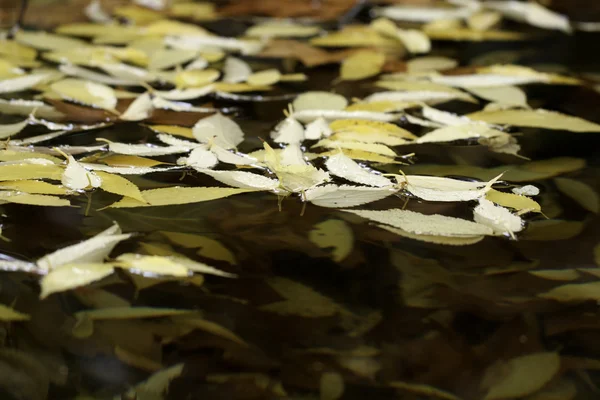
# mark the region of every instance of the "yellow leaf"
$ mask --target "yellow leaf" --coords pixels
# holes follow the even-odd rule
[[[325,36],[314,38],[309,42],[313,45],[327,47],[388,47],[397,48],[402,45],[396,40],[386,37],[368,26],[354,26],[347,26],[337,32],[330,33]]]
[[[262,71],[251,74],[247,79],[247,84],[255,86],[267,86],[275,84],[281,79],[281,73],[276,69],[268,69],[263,71]]]
[[[114,264],[122,268],[130,269],[146,277],[150,276],[163,275],[177,277],[188,277],[189,271],[187,267],[167,257],[157,256],[148,256],[128,253],[118,256]]]
[[[194,136],[191,128],[173,125],[149,125],[149,129],[150,128],[155,131],[184,137],[194,139]]]
[[[491,386],[484,400],[496,400],[522,397],[534,393],[550,382],[560,369],[560,357],[558,353],[550,352],[545,353],[536,353],[514,358],[505,363],[501,361],[489,368],[486,375],[495,381]],[[499,377],[496,374],[504,372],[503,376]]]
[[[181,18],[190,18],[196,21],[209,21],[215,19],[217,15],[215,4],[204,2],[181,2],[183,3],[176,2],[170,7],[169,12],[171,16]]]
[[[0,182],[0,189],[6,190],[7,189],[22,192],[33,194],[60,195],[64,195],[68,193],[68,189],[62,186],[54,185],[46,182],[35,180],[23,180],[19,181],[8,181]]]
[[[219,78],[220,74],[219,70],[211,69],[204,70],[192,70],[182,71],[177,74],[175,78],[175,84],[179,87],[198,87],[205,86],[215,81]]]
[[[159,36],[168,35],[190,35],[205,36],[210,34],[207,30],[198,25],[194,24],[184,23],[179,21],[163,19],[153,22],[142,30],[147,35],[152,36],[161,35]]]
[[[100,159],[103,163],[110,166],[125,167],[136,167],[147,168],[157,166],[165,163],[151,159],[138,156],[130,155],[123,155],[116,154]]]
[[[78,320],[86,318],[92,321],[99,320],[123,320],[132,319],[155,318],[194,313],[196,311],[190,310],[186,310],[166,308],[136,307],[109,307],[111,308],[106,308],[91,310],[80,311],[74,314]]]
[[[333,132],[353,132],[362,134],[383,133],[400,138],[411,139],[416,139],[416,136],[410,132],[394,124],[383,122],[370,120],[350,119],[345,119],[343,120],[335,120],[331,122],[329,126]]]
[[[145,201],[138,187],[127,179],[117,175],[101,171],[96,171],[95,174],[101,178],[101,183],[100,188],[108,192],[125,196],[145,203]]]
[[[467,41],[512,41],[525,40],[528,35],[518,32],[494,30],[481,31],[467,28],[439,29],[434,29],[424,25],[423,30],[431,40],[444,40]]]
[[[564,270],[541,270],[527,271],[531,274],[537,277],[550,280],[565,281],[569,281],[578,279],[581,275],[574,269],[566,269]]]
[[[211,187],[170,187],[165,188],[146,190],[142,192],[142,197],[146,200],[147,204],[141,202],[131,198],[125,198],[109,206],[113,208],[144,207],[145,206],[159,206],[194,203],[213,200],[243,193],[252,192],[256,190],[244,189]]]
[[[556,287],[548,292],[538,294],[538,297],[555,300],[561,302],[573,302],[596,301],[600,301],[600,282],[593,282],[578,284],[568,284]]]
[[[381,113],[397,111],[417,106],[419,105],[419,103],[413,102],[389,101],[375,101],[371,102],[358,102],[351,105],[345,108],[345,111],[360,111],[381,112]]]
[[[250,92],[255,91],[268,91],[273,89],[269,86],[257,86],[251,85],[247,83],[236,83],[218,82],[214,84],[214,90],[217,91],[232,93]]]
[[[266,22],[268,23],[257,24],[249,28],[245,33],[246,36],[253,37],[278,38],[309,37],[318,34],[321,29],[319,26],[304,25],[292,23],[280,22]]]
[[[70,202],[68,200],[59,198],[54,196],[35,194],[31,194],[18,192],[6,191],[0,191],[0,202],[7,202],[21,204],[43,206],[53,206],[57,207],[66,206],[70,206]]]
[[[384,229],[395,234],[412,239],[430,243],[454,246],[458,246],[471,245],[479,242],[484,239],[484,235],[477,235],[456,237],[435,235],[429,235],[409,232],[403,229],[386,225],[377,225],[379,228]]]
[[[41,292],[40,297],[45,298],[53,293],[61,292],[77,288],[77,287],[84,286],[101,279],[113,273],[114,269],[113,264],[95,263],[83,263],[81,264],[65,264],[51,270],[41,281]]]
[[[162,14],[156,11],[146,8],[139,7],[134,5],[129,5],[125,6],[121,6],[117,7],[113,10],[113,15],[120,17],[130,20],[133,24],[138,25],[145,25],[152,22],[159,20],[163,18]]]
[[[323,147],[335,149],[342,148],[340,149],[360,150],[364,151],[383,155],[391,157],[395,157],[396,153],[390,148],[384,145],[375,143],[350,142],[344,141],[335,141],[327,139],[322,139],[311,147]]]
[[[370,152],[361,150],[345,149],[342,148],[341,150],[345,155],[354,160],[366,161],[384,164],[398,164],[400,163],[393,158]],[[318,154],[319,156],[328,157],[339,153],[340,150],[337,149]]]
[[[75,101],[87,105],[108,110],[114,110],[117,103],[117,99],[113,89],[107,85],[73,78],[67,78],[50,85],[50,89],[65,99]]]
[[[469,119],[495,124],[501,124],[555,130],[564,130],[574,132],[600,132],[600,125],[580,118],[567,115],[556,112],[539,109],[537,110],[512,110],[482,111],[466,115]]]
[[[486,199],[495,203],[502,206],[512,208],[517,210],[520,212],[541,212],[541,206],[535,201],[528,197],[510,193],[501,192],[494,189],[490,189],[486,194]]]
[[[600,199],[596,191],[588,185],[576,180],[565,178],[555,178],[554,181],[560,191],[575,201],[585,209],[594,213],[598,213],[600,206]]]
[[[225,261],[233,265],[237,264],[234,254],[219,242],[218,241],[208,237],[199,235],[176,232],[160,232],[165,236],[173,243],[186,248],[198,248],[197,254],[201,256],[217,260]]]
[[[19,60],[17,59],[29,60],[31,61],[36,59],[37,55],[37,51],[36,50],[18,43],[12,40],[7,40],[3,39],[5,40],[0,40],[0,55],[6,56],[10,59]]]
[[[360,80],[374,76],[380,73],[385,61],[385,54],[379,52],[368,50],[360,51],[353,54],[342,62],[340,73],[340,78],[343,80]]]
[[[0,304],[0,321],[22,321],[29,320],[30,316],[26,314],[21,313],[13,309],[2,304]]]
[[[316,224],[313,229],[309,233],[309,240],[317,246],[324,249],[333,247],[332,258],[335,262],[341,262],[351,253],[354,242],[354,236],[352,230],[344,220],[332,219]]]

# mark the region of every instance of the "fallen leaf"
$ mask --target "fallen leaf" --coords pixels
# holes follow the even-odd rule
[[[313,36],[319,33],[321,29],[319,26],[303,25],[287,22],[280,22],[276,20],[274,21],[269,21],[265,23],[255,25],[246,30],[245,35],[250,37],[269,38],[286,38],[297,37],[304,38]]]
[[[236,83],[245,82],[252,73],[250,66],[244,61],[238,58],[233,57],[229,56],[225,61],[223,68],[223,76],[222,81],[228,83]]]
[[[98,83],[72,78],[68,78],[55,82],[49,86],[51,90],[59,95],[64,99],[73,101],[98,108],[113,111],[117,104],[117,99],[114,90],[108,86]]]
[[[7,305],[0,304],[0,321],[23,321],[30,320],[30,316],[26,314],[21,313],[17,311],[12,308],[5,306]]]
[[[598,213],[600,210],[600,199],[596,191],[586,184],[576,180],[561,177],[553,179],[557,187],[561,192],[575,201],[585,209],[594,213]]]
[[[77,263],[75,264],[66,264],[53,268],[47,275],[43,277],[40,283],[41,289],[40,298],[46,298],[51,294],[74,289],[81,286],[85,286],[91,283],[99,280],[113,273],[114,269],[113,264],[95,263]]]
[[[215,115],[202,119],[195,124],[192,131],[195,138],[199,141],[205,143],[213,141],[212,142],[226,149],[233,149],[244,140],[244,134],[238,124],[231,119],[220,114],[215,114]]]
[[[212,177],[219,182],[238,188],[246,189],[267,190],[275,190],[280,184],[278,180],[253,173],[242,171],[216,171],[204,169],[198,169],[198,171]]]
[[[17,134],[23,130],[28,124],[29,123],[29,119],[25,119],[25,120],[17,123],[9,124],[0,124],[0,139],[5,139],[9,137]]]
[[[573,132],[600,132],[600,125],[594,123],[580,118],[567,115],[556,112],[538,109],[539,110],[511,110],[489,111],[482,111],[466,115],[472,120],[485,122],[495,124],[502,124],[554,130],[565,130]]]
[[[507,193],[491,189],[485,195],[486,199],[504,207],[512,208],[516,210],[521,214],[528,212],[541,212],[541,206],[535,201],[525,196],[512,193]]]
[[[398,191],[393,188],[385,188],[367,187],[343,185],[342,186],[332,185],[325,185],[306,190],[304,193],[304,200],[321,207],[333,208],[352,207],[377,201],[383,199],[396,193]]]
[[[312,110],[342,110],[347,106],[348,102],[344,96],[334,93],[319,91],[308,91],[310,92],[305,92],[296,97],[292,103],[293,111]]]
[[[70,202],[68,200],[59,198],[54,196],[35,194],[31,194],[19,192],[9,191],[0,191],[0,202],[5,202],[41,206],[50,206],[54,207],[71,206]]]
[[[345,80],[360,80],[374,76],[380,73],[385,61],[385,55],[382,53],[374,51],[368,51],[366,50],[355,53],[347,58],[342,63],[340,73],[340,79]]]
[[[329,172],[334,175],[343,178],[352,182],[364,184],[369,186],[382,187],[388,187],[393,185],[390,180],[378,174],[372,172],[367,169],[362,167],[341,152],[329,157],[325,164]]]
[[[175,232],[167,232],[163,231],[162,234],[173,243],[186,248],[196,248],[200,250],[196,251],[198,255],[216,260],[225,261],[233,265],[237,265],[235,255],[218,241],[214,239],[205,236]]]
[[[480,197],[478,206],[474,210],[474,220],[479,223],[491,227],[497,234],[508,234],[512,237],[514,237],[514,233],[522,230],[524,223],[520,217],[512,213],[507,209],[501,206],[495,205],[490,201]]]
[[[201,187],[167,187],[169,188],[151,189],[140,192],[146,203],[141,202],[128,197],[110,205],[109,207],[114,208],[142,207],[151,206],[159,206],[194,203],[213,200],[230,196],[255,191],[251,189],[225,188],[213,187],[215,188]]]

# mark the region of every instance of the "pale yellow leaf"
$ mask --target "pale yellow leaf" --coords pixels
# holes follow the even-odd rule
[[[323,147],[333,149],[339,149],[358,150],[382,155],[390,157],[397,157],[396,153],[389,147],[385,145],[376,143],[351,142],[347,141],[336,141],[329,139],[322,139],[310,148],[316,148]]]
[[[284,38],[299,37],[303,38],[313,36],[319,33],[321,29],[319,26],[303,25],[288,22],[270,21],[265,23],[255,25],[246,30],[245,35],[250,37],[269,38]]]
[[[191,128],[173,125],[149,125],[149,129],[150,128],[155,131],[184,137],[194,139],[194,136]]]
[[[146,202],[145,201],[138,187],[127,179],[117,175],[101,171],[97,171],[96,174],[101,180],[100,188],[108,192],[132,198],[142,202]]]
[[[117,103],[117,99],[114,90],[108,86],[98,83],[72,78],[67,78],[50,85],[50,89],[65,99],[70,100],[98,108],[109,110],[114,110]]]
[[[521,213],[530,212],[541,212],[541,206],[535,201],[525,196],[509,193],[502,192],[492,189],[486,193],[486,199],[495,203],[502,206],[515,209]]]
[[[189,271],[187,267],[178,263],[171,258],[158,256],[149,256],[127,253],[116,258],[115,265],[124,268],[129,269],[136,273],[140,274],[146,277],[150,276],[151,277],[159,275],[173,276],[176,277],[185,277],[189,275]]]
[[[153,159],[141,157],[140,156],[115,154],[101,159],[102,162],[109,166],[120,167],[137,167],[150,168],[164,163]]]
[[[35,180],[22,180],[20,181],[8,181],[0,182],[0,189],[5,190],[10,190],[34,194],[59,195],[64,195],[68,193],[68,189],[62,186],[51,184],[47,182]]]
[[[268,69],[262,71],[251,74],[247,79],[247,84],[255,86],[267,86],[275,84],[280,81],[281,77],[281,73],[276,69]]]
[[[503,105],[524,107],[528,107],[526,93],[521,89],[515,86],[508,86],[488,87],[471,87],[467,88],[468,91],[477,96],[489,101]]]
[[[134,199],[127,197],[109,206],[115,208],[143,207],[148,206],[160,206],[195,203],[200,202],[213,200],[228,197],[233,195],[256,191],[251,189],[247,189],[210,187],[169,187],[167,188],[153,189],[142,191],[142,196],[148,203],[143,203]]]
[[[347,106],[348,102],[344,96],[334,93],[322,91],[308,91],[310,92],[305,92],[296,97],[292,103],[293,111],[312,110],[342,110]]]
[[[550,280],[565,281],[570,281],[578,279],[581,276],[577,270],[573,269],[566,269],[562,270],[539,270],[527,271],[531,274],[537,277]]]
[[[357,25],[345,26],[342,30],[335,32],[331,32],[324,36],[314,38],[310,40],[310,44],[325,47],[383,47],[398,48],[400,45],[397,40],[382,35],[370,27]]]
[[[40,298],[44,298],[54,293],[61,292],[74,289],[78,287],[87,285],[91,283],[99,280],[113,273],[114,269],[113,264],[93,263],[79,263],[75,264],[65,264],[51,270],[40,282],[41,288]]]
[[[380,121],[355,119],[343,119],[332,121],[329,126],[333,132],[352,132],[364,134],[378,133],[382,132],[386,134],[406,139],[414,139],[417,137],[410,132],[394,124]]]
[[[175,83],[179,88],[198,87],[204,87],[214,82],[219,78],[220,74],[219,70],[211,69],[207,69],[203,70],[190,70],[182,71],[177,74],[175,78]]]
[[[494,124],[501,124],[555,130],[565,130],[575,132],[600,132],[600,125],[580,118],[567,115],[556,112],[538,109],[539,110],[510,110],[488,111],[482,111],[466,115],[472,120],[481,121]]]
[[[329,248],[333,248],[332,255],[332,259],[336,262],[341,262],[351,253],[354,243],[354,236],[352,230],[345,221],[336,219],[329,219],[329,220],[316,224],[310,232],[308,236],[310,241],[320,248],[326,249]]]
[[[398,191],[392,187],[382,187],[384,188],[344,185],[340,186],[334,185],[325,185],[309,189],[304,192],[304,200],[321,207],[333,208],[352,207],[377,201],[392,195]]]
[[[70,202],[68,200],[59,198],[54,196],[37,194],[33,194],[11,191],[0,191],[0,202],[5,202],[21,204],[41,206],[49,206],[56,207],[71,206]]]
[[[385,54],[376,51],[366,50],[364,51],[360,51],[353,54],[342,62],[340,73],[340,78],[343,80],[360,80],[374,76],[380,73],[385,61]]]
[[[484,239],[483,235],[464,236],[458,237],[449,236],[431,235],[415,233],[412,233],[399,228],[387,225],[376,225],[380,228],[401,236],[425,242],[437,244],[456,246],[471,245],[479,242]]]
[[[538,294],[538,297],[555,300],[561,302],[570,303],[568,302],[600,301],[600,282],[596,281],[596,282],[583,283],[579,284],[568,284],[556,287],[547,292]]]

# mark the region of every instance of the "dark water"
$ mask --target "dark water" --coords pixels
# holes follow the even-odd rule
[[[317,399],[325,375],[345,381],[342,399],[441,399],[412,390],[395,390],[390,383],[399,381],[432,386],[469,400],[484,398],[481,384],[486,369],[495,363],[532,353],[560,352],[561,368],[548,390],[558,393],[566,386],[576,388],[576,399],[599,398],[600,321],[596,302],[561,303],[538,296],[560,285],[597,281],[597,275],[580,271],[575,281],[548,279],[531,274],[529,270],[572,270],[597,268],[593,248],[600,243],[599,217],[559,191],[552,178],[524,181],[542,189],[538,199],[546,216],[527,214],[528,228],[517,240],[489,238],[468,247],[441,246],[399,237],[335,210],[304,205],[297,199],[284,199],[280,212],[275,195],[249,194],[192,205],[97,211],[120,197],[98,192],[92,194],[89,215],[85,195],[74,199],[72,208],[49,208],[7,204],[1,206],[3,235],[12,241],[0,243],[3,256],[32,261],[51,251],[80,241],[118,222],[124,232],[139,233],[118,246],[113,254],[128,252],[150,253],[169,249],[239,275],[238,280],[207,276],[202,286],[177,281],[163,282],[141,290],[139,286],[156,282],[121,272],[89,287],[39,300],[38,278],[6,271],[0,275],[0,301],[32,316],[30,322],[0,325],[0,399],[42,399],[47,385],[50,399],[108,399],[123,392],[163,367],[184,363],[184,373],[172,383],[164,399]],[[531,42],[503,44],[434,43],[434,53],[456,57],[462,64],[511,62],[581,75],[599,72],[598,35],[577,33],[571,36],[546,32],[547,38]],[[535,161],[563,157],[583,159],[586,166],[561,175],[600,189],[599,134],[524,129],[518,138],[523,155]],[[489,152],[483,145],[420,145],[401,150],[416,153],[414,165],[403,167],[405,173],[433,173],[422,165],[457,166],[438,170],[441,175],[470,176],[471,166],[486,168],[527,164],[527,160]],[[91,336],[74,335],[75,312],[96,306],[127,305],[198,310],[205,320],[215,322],[241,338],[242,342],[205,329],[188,330],[176,317],[96,322]],[[526,86],[530,105],[572,114],[599,123],[599,94],[590,87]],[[214,100],[215,107],[233,107],[247,138],[241,151],[257,150],[282,115],[284,102],[235,102]],[[351,255],[338,264],[307,239],[314,225],[332,218],[349,220],[355,242]],[[284,94],[328,87],[351,98],[374,92],[371,82],[332,85],[338,68],[322,67],[307,71],[309,82],[281,89]],[[166,240],[163,231],[202,235],[219,241],[235,255],[236,265],[199,256],[194,248],[184,248]],[[153,140],[153,131],[133,124],[124,124],[104,130],[71,135],[68,144],[94,144],[96,136],[130,142]],[[191,171],[183,177],[180,171],[153,174],[131,179],[143,189],[170,185],[219,186],[210,178]],[[472,205],[410,201],[406,209],[427,213],[468,217]],[[286,299],[277,286],[284,285],[290,297],[288,314],[270,312],[268,306]],[[360,208],[385,209],[401,206],[405,200],[393,197]],[[463,112],[472,111],[461,104],[446,103],[440,109]],[[228,24],[221,23],[213,29],[220,33]],[[137,399],[161,399],[145,393]],[[293,284],[304,288],[295,295]],[[532,400],[553,397],[523,397]]]

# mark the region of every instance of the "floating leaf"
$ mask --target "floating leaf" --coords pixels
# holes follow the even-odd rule
[[[325,165],[329,171],[334,175],[343,178],[352,182],[364,184],[370,186],[381,187],[392,186],[392,182],[388,179],[378,174],[372,172],[367,169],[362,167],[341,152],[333,156],[329,157]]]
[[[496,233],[503,234],[508,234],[514,237],[514,233],[522,230],[524,222],[519,216],[513,214],[507,209],[501,206],[495,205],[490,201],[480,197],[478,206],[474,210],[474,218],[477,223],[491,227]]]
[[[41,290],[40,298],[45,298],[51,294],[74,289],[78,287],[88,285],[93,282],[97,281],[113,273],[114,269],[113,264],[95,263],[79,263],[75,264],[67,264],[59,266],[51,270],[40,282]]]
[[[0,164],[0,181],[24,180],[35,179],[42,179],[61,180],[63,173],[63,169],[49,161],[45,164],[39,163],[25,163],[26,160],[23,160],[23,163]]]
[[[467,220],[435,214],[433,215],[426,215],[412,211],[396,209],[381,211],[357,210],[342,210],[358,215],[371,221],[377,222],[395,227],[414,234],[446,236],[455,237],[470,237],[484,235],[493,235],[493,230],[488,226]]]
[[[225,61],[223,69],[223,77],[222,81],[229,83],[236,83],[245,82],[252,73],[250,66],[244,61],[238,58],[232,57],[228,57]]]
[[[60,195],[64,195],[70,192],[68,189],[62,186],[58,186],[47,182],[36,180],[22,180],[20,181],[8,181],[0,182],[0,189],[5,190],[10,190],[34,194]]]
[[[231,119],[220,114],[216,114],[209,117],[204,118],[197,122],[193,128],[193,136],[199,141],[205,143],[212,141],[217,145],[226,149],[233,149],[244,140],[244,134],[238,124]]]
[[[430,243],[454,246],[460,246],[471,245],[479,242],[484,239],[484,235],[475,234],[470,236],[462,236],[458,237],[454,236],[430,235],[409,232],[399,228],[383,224],[376,227],[378,227],[400,236],[416,240]]]
[[[397,193],[397,189],[389,188],[363,187],[344,185],[340,186],[334,185],[325,185],[304,191],[304,200],[321,207],[336,208],[349,207],[353,207],[377,201]]]
[[[522,397],[533,393],[537,391],[547,384],[558,372],[560,368],[560,357],[558,353],[549,352],[545,353],[535,353],[514,358],[506,362],[499,362],[498,365],[494,365],[488,369],[487,374],[495,381],[491,386],[484,399],[487,400],[496,400]],[[495,376],[500,368],[505,373],[500,377]]]
[[[305,130],[303,126],[297,120],[292,117],[288,117],[276,126],[274,131],[270,133],[275,143],[298,144],[302,142],[305,138]]]
[[[175,77],[175,83],[179,88],[198,87],[204,87],[214,82],[219,78],[220,74],[219,70],[211,69],[206,69],[204,70],[188,70],[179,72]]]
[[[51,206],[55,207],[70,206],[70,202],[67,200],[59,198],[54,196],[35,194],[31,194],[18,192],[8,191],[0,191],[0,202],[8,202],[12,203],[32,205],[41,206]]]
[[[91,238],[74,245],[68,246],[46,255],[37,261],[37,265],[41,268],[49,271],[59,266],[68,264],[91,263],[93,264],[100,263],[109,255],[112,250],[118,243],[131,237],[131,234],[122,234],[119,226],[116,224]]]
[[[34,31],[18,30],[15,34],[15,40],[18,42],[33,48],[41,50],[58,50],[84,47],[87,44],[81,40],[69,37],[41,31]]]
[[[255,86],[267,86],[275,84],[280,81],[281,77],[281,73],[275,69],[269,69],[262,71],[251,74],[247,79],[247,84]]]
[[[94,172],[86,170],[83,165],[76,161],[70,154],[67,159],[68,163],[61,178],[61,182],[64,186],[74,190],[79,190],[98,187],[101,185],[101,179]]]
[[[29,119],[16,123],[10,124],[0,124],[0,139],[4,139],[17,134],[23,130],[28,124],[29,123]]]
[[[577,117],[570,116],[556,112],[538,109],[539,110],[514,110],[482,111],[467,115],[470,119],[495,124],[504,124],[517,126],[557,130],[565,130],[573,132],[600,132],[600,125],[594,123]]]
[[[266,152],[265,157],[265,163],[269,169],[276,174],[279,180],[281,188],[290,192],[301,192],[327,181],[330,179],[329,174],[309,164],[304,163],[288,165],[285,164],[281,154],[275,153],[271,147],[266,143],[263,144]]]
[[[600,210],[600,199],[596,191],[586,184],[579,181],[566,178],[555,178],[554,181],[560,191],[575,201],[585,209],[594,213],[598,213]]]
[[[117,175],[101,171],[97,171],[96,174],[101,180],[100,188],[108,192],[132,198],[142,202],[146,201],[144,200],[138,187],[127,179]]]
[[[336,141],[329,139],[322,139],[311,147],[314,148],[323,147],[327,148],[336,149],[342,149],[357,150],[379,154],[392,157],[396,157],[396,153],[390,148],[382,144],[372,143],[353,142],[347,141]]]
[[[144,93],[136,98],[130,105],[124,113],[119,116],[119,119],[127,121],[140,121],[149,118],[153,110],[153,104],[152,99],[149,93]]]
[[[356,52],[342,62],[340,73],[340,78],[343,80],[360,80],[374,76],[380,73],[385,61],[385,55],[382,53],[374,51],[369,51],[365,50],[365,51]]]
[[[486,100],[502,105],[522,107],[528,107],[527,101],[527,97],[524,91],[517,87],[506,85],[508,86],[490,87],[469,87],[467,90],[473,94]]]
[[[279,181],[277,180],[253,173],[242,171],[216,171],[203,169],[199,169],[199,171],[212,177],[216,180],[225,184],[238,188],[264,190],[275,190],[279,185]]]
[[[401,187],[407,190],[413,195],[427,201],[471,201],[482,197],[501,176],[500,175],[487,182],[473,182],[441,177],[421,176],[414,175],[404,176],[396,175],[396,180]]]
[[[98,83],[72,78],[67,78],[50,85],[51,90],[65,99],[75,101],[87,105],[107,110],[114,110],[117,104],[117,98],[113,89],[108,86]]]
[[[86,310],[77,312],[73,315],[79,320],[86,318],[92,321],[103,320],[123,320],[167,317],[194,313],[194,310],[187,310],[167,308],[137,307],[107,307],[102,309]]]
[[[52,79],[56,75],[53,73],[31,73],[33,74],[6,79],[0,80],[0,94],[15,92],[18,92],[31,89],[36,86],[40,84],[45,83]]]
[[[567,17],[550,10],[539,4],[534,2],[530,3],[528,2],[524,3],[517,1],[511,0],[509,1],[490,1],[486,2],[486,7],[496,10],[500,12],[507,17],[518,21],[525,22],[529,24],[540,28],[561,30],[567,32],[571,31],[570,23]]]
[[[521,214],[528,212],[541,212],[541,206],[535,201],[525,196],[511,193],[506,193],[491,189],[486,194],[486,199],[504,207],[512,208],[516,210]]]
[[[313,36],[319,33],[321,29],[317,26],[303,25],[291,23],[280,22],[274,21],[276,22],[269,22],[255,25],[249,28],[245,33],[246,36],[253,37],[267,38],[282,37],[301,37],[301,38]]]
[[[344,96],[334,93],[319,91],[309,91],[301,94],[293,101],[292,106],[294,111],[311,110],[342,110],[347,106],[348,102]]]
[[[309,240],[322,249],[333,248],[332,259],[336,262],[341,262],[351,253],[354,243],[354,237],[353,232],[346,222],[336,219],[332,219],[316,224],[313,229],[309,233]]]
[[[435,399],[448,400],[461,400],[460,398],[450,393],[436,388],[432,386],[421,384],[398,381],[393,381],[388,383],[389,386],[399,391],[412,393],[418,395],[422,395],[431,398]]]
[[[254,191],[251,189],[227,188],[222,188],[216,187],[212,188],[206,187],[168,187],[170,188],[151,189],[140,192],[146,203],[141,202],[127,197],[109,206],[115,208],[141,207],[150,206],[159,206],[194,203],[208,201]]]

